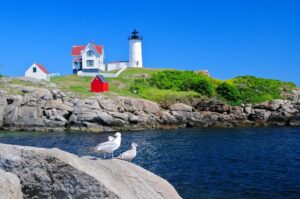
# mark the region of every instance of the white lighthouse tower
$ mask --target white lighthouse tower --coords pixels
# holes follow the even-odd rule
[[[138,32],[137,32],[135,28],[131,35],[128,39],[129,39],[129,67],[143,67],[142,56],[142,45],[141,41],[143,40],[143,37],[140,37]]]

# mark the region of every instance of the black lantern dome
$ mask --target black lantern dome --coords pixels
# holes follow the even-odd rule
[[[130,40],[134,40],[132,39],[139,40],[143,40],[143,37],[139,36],[139,34],[137,30],[135,28],[134,31],[130,34],[132,35],[127,38]]]

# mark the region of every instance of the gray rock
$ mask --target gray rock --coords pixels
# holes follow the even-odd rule
[[[79,108],[92,109],[97,110],[101,110],[101,106],[100,108],[98,101],[97,100],[93,98],[88,98],[90,99],[83,99],[75,100],[71,101],[73,102],[75,107]]]
[[[30,93],[34,91],[36,89],[34,87],[24,86],[26,87],[22,87],[21,91],[24,93]]]
[[[16,106],[20,106],[23,100],[23,97],[20,95],[13,95],[5,97],[7,98],[7,104],[10,104],[8,105],[12,104]]]
[[[21,186],[19,178],[15,175],[11,173],[6,172],[1,169],[0,170],[0,198],[3,199],[23,199],[23,195],[21,190]]]
[[[155,114],[159,112],[160,110],[160,108],[157,103],[146,100],[134,99],[133,98],[132,105],[138,108],[138,110],[141,110],[147,113],[153,113]]]
[[[60,99],[65,97],[66,96],[65,93],[64,94],[61,90],[57,89],[53,89],[55,90],[52,90],[52,94],[54,99]]]
[[[298,113],[292,116],[290,121],[289,122],[290,125],[293,126],[300,126],[300,113]]]
[[[80,158],[72,154],[56,149],[47,149],[0,144],[0,167],[6,171],[19,176],[22,188],[24,198],[51,198],[55,199],[68,198],[84,198],[97,199],[101,198],[116,199],[125,199],[130,198],[135,199],[176,199],[180,197],[172,185],[165,180],[146,170],[129,162],[118,160],[90,160],[86,158]]]
[[[287,102],[281,105],[281,109],[286,112],[292,114],[298,113],[300,111],[295,107],[294,106],[290,101]]]
[[[45,114],[47,117],[47,119],[52,120],[65,122],[63,123],[67,124],[68,122],[65,117],[63,117],[60,113],[64,114],[64,112],[57,113],[59,112],[55,109],[50,109],[52,110],[44,110]]]
[[[291,117],[291,115],[286,113],[287,112],[281,111],[273,111],[270,116],[267,122],[272,125],[281,126],[287,125]]]
[[[111,115],[116,118],[126,121],[128,121],[129,118],[129,114],[127,113],[111,112],[110,111],[110,115]]]
[[[25,121],[23,122],[26,123],[29,121],[27,120],[33,120],[39,118],[41,118],[42,114],[42,112],[41,108],[37,106],[33,107],[27,106],[23,106],[19,108],[19,120]]]
[[[200,101],[196,106],[196,109],[200,111],[207,111],[221,113],[230,113],[231,109],[231,107],[223,102],[218,100],[202,100],[204,101]]]
[[[163,111],[160,113],[160,117],[162,121],[162,123],[167,124],[174,124],[178,123],[178,120],[172,115],[167,111]]]
[[[177,104],[173,104],[168,108],[172,111],[183,111],[192,112],[192,107],[188,105],[181,103],[175,103]]]
[[[30,94],[35,98],[43,99],[45,100],[49,100],[53,99],[51,92],[47,89],[41,88],[37,88]]]
[[[90,122],[97,122],[98,120],[98,112],[100,111],[92,111],[88,109],[76,109],[73,113],[70,118],[70,122],[77,123],[81,123],[85,121]]]
[[[7,105],[7,100],[5,96],[0,95],[0,128],[2,127],[3,123],[3,115],[5,114],[5,110]]]
[[[148,113],[155,113],[153,114],[159,113],[160,109],[160,108],[157,103],[146,100],[140,99],[135,99],[131,98],[121,97],[122,106],[124,107],[125,111],[129,112],[142,111]]]
[[[289,102],[286,100],[276,99],[278,100],[273,100],[268,102],[264,102],[254,106],[254,108],[261,109],[265,109],[273,111],[275,111],[281,108],[282,106],[283,105]]]
[[[105,112],[97,112],[97,120],[100,124],[107,125],[112,125],[114,122],[114,118],[112,116]]]
[[[113,99],[102,96],[97,96],[96,98],[101,108],[108,111],[118,112],[118,107],[120,107],[120,103],[118,99],[115,98]]]
[[[103,132],[104,129],[102,125],[96,123],[84,122],[83,121],[83,125],[87,128],[86,131],[91,132]]]
[[[61,99],[58,99],[54,100],[47,100],[46,104],[44,106],[45,109],[54,109],[52,108],[56,109],[70,112],[73,112],[74,108],[68,104],[71,104],[69,103],[63,103]]]
[[[269,118],[271,114],[271,111],[259,109],[254,109],[254,113],[256,114],[258,118],[264,121],[267,121]]]
[[[246,114],[250,114],[253,113],[252,107],[250,106],[245,106],[244,111]]]
[[[19,107],[14,105],[15,104],[9,104],[11,105],[7,105],[4,111],[5,112],[3,119],[3,125],[6,126],[12,126],[18,119]]]
[[[135,115],[131,114],[129,118],[129,122],[137,124],[139,121],[139,117]]]
[[[181,122],[184,122],[185,123],[189,117],[193,115],[192,114],[191,112],[181,111],[171,111],[171,113],[176,119],[177,120]]]

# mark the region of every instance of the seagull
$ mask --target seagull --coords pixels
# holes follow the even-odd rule
[[[108,141],[113,141],[115,138],[116,137],[110,136],[108,137]]]
[[[132,143],[131,145],[131,149],[127,151],[124,152],[117,157],[117,159],[119,159],[129,161],[131,162],[136,156],[137,152],[137,146],[139,146],[135,143]]]
[[[121,144],[121,134],[122,133],[118,132],[114,135],[115,137],[115,138],[111,136],[108,137],[108,141],[101,143],[91,149],[93,151],[102,154],[104,154],[104,158],[105,157],[105,153],[110,153],[112,158],[113,158],[113,152],[119,148]]]

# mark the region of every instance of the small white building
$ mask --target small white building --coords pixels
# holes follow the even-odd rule
[[[94,44],[92,41],[85,46],[83,45],[74,45],[72,48],[72,53],[71,53],[73,58],[72,62],[73,74],[84,75],[84,73],[98,73],[102,71],[105,71],[105,66],[103,61],[104,57],[104,51],[103,46]]]
[[[127,69],[128,65],[128,61],[118,61],[114,62],[107,62],[105,65],[106,71],[111,71],[120,69],[126,67]]]
[[[38,79],[49,80],[49,75],[47,70],[43,65],[34,63],[26,70],[25,75],[25,77],[29,77]]]

